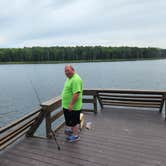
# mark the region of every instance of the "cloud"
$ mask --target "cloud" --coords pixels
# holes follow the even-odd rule
[[[62,45],[110,45],[119,46],[124,45],[148,46],[165,47],[166,39],[166,24],[164,20],[166,16],[165,8],[166,4],[165,0],[138,0],[140,1],[132,0],[83,0],[38,0],[34,1],[30,0],[12,0],[14,1],[4,0],[0,2],[0,36],[3,36],[3,40],[0,38],[0,47],[19,47],[39,45],[43,46]]]

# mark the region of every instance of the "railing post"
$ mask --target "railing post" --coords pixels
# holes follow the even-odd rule
[[[27,130],[26,136],[28,137],[32,137],[42,122],[45,117],[45,112],[42,108],[38,117],[37,116],[35,123],[34,121],[34,125],[33,123],[32,125],[28,131]]]
[[[46,115],[46,135],[48,139],[50,137],[51,127],[51,114],[49,110],[47,108],[46,111],[47,112]]]
[[[165,99],[164,95],[166,94],[162,94],[162,100],[160,106],[159,113],[162,113],[163,107],[165,101],[164,97]]]
[[[94,109],[94,113],[97,113],[97,96],[95,95],[93,96],[94,102],[93,100]]]
[[[166,119],[166,91],[164,94],[164,98],[165,108],[165,121]]]
[[[99,95],[99,93],[97,93],[97,98],[99,102],[101,109],[103,109],[103,105],[101,99]]]

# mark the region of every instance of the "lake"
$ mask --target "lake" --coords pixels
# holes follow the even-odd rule
[[[62,90],[63,86],[65,80],[64,69],[65,64],[33,64],[13,65],[0,65],[0,126],[3,126],[8,123],[22,116],[31,111],[36,109],[40,105],[35,94],[34,87],[37,91],[41,101],[45,101],[53,97],[60,95]],[[166,90],[166,60],[148,60],[144,61],[132,61],[110,62],[81,63],[74,63],[72,64],[77,72],[82,78],[84,83],[84,88],[94,88],[135,89]]]

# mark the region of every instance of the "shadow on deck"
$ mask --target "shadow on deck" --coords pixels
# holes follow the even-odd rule
[[[87,131],[84,127],[80,134],[81,138],[80,142],[68,143],[65,138],[66,137],[63,132],[63,126],[56,134],[57,139],[61,147],[61,151],[57,151],[57,147],[53,139],[44,139],[32,137],[23,139],[16,144],[6,150],[0,156],[0,166],[11,166],[15,165],[22,166],[26,166],[30,165],[37,166],[46,166],[50,165],[59,166],[100,166],[104,165],[111,166],[162,166],[166,164],[166,125],[165,121],[160,119],[161,117],[158,112],[132,109],[104,108],[103,110],[96,115],[92,113],[85,113],[85,119],[92,122],[92,129]]]

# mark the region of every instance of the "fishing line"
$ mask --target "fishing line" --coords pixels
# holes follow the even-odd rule
[[[37,90],[33,84],[32,80],[29,79],[32,87],[35,93],[37,99],[40,105],[41,105],[41,101]],[[60,150],[60,147],[57,141],[54,131],[51,129],[51,132],[57,146],[57,149]]]
[[[37,90],[35,87],[36,86],[33,86],[32,80],[28,79],[30,80],[30,83],[34,91],[36,97],[39,104],[40,105],[41,105],[41,101]]]

